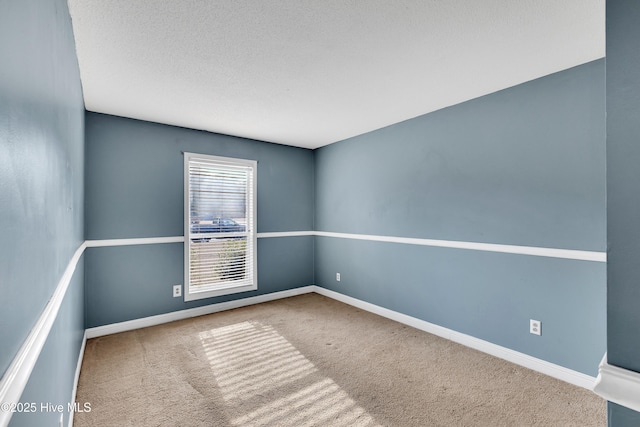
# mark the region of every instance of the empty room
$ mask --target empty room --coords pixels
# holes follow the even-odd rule
[[[496,0],[407,1],[0,0],[0,426],[412,426],[461,425],[640,426],[640,161],[640,4],[619,0],[520,1]]]

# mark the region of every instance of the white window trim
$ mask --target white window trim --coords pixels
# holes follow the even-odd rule
[[[257,290],[258,281],[257,260],[257,161],[253,160],[224,157],[202,154],[184,152],[184,159],[184,271],[184,302],[250,291]],[[252,261],[252,275],[253,279],[250,284],[242,285],[231,285],[227,287],[203,291],[192,291],[190,288],[190,250],[191,240],[189,239],[190,227],[190,220],[189,163],[194,160],[200,160],[226,164],[234,166],[249,166],[252,170],[253,176],[252,201],[248,215],[254,222],[246,224],[247,240],[252,242],[252,248],[253,252]]]

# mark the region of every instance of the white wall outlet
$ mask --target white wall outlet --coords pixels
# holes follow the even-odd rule
[[[182,294],[182,286],[179,284],[173,286],[173,297],[180,297]]]
[[[341,281],[341,277],[340,273],[336,273],[336,281],[340,282]]]
[[[530,333],[533,334],[541,336],[541,322],[537,320],[530,319]]]

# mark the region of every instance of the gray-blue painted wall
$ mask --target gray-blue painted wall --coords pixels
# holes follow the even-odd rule
[[[72,389],[84,331],[84,314],[83,308],[84,280],[84,262],[81,260],[76,269],[57,317],[41,352],[38,362],[32,372],[28,383],[20,399],[21,402],[35,403],[37,409],[35,413],[17,413],[13,415],[10,427],[25,426],[58,426],[60,412],[49,412],[41,410],[41,404],[50,403],[55,406],[62,405],[64,414],[64,425],[67,425],[69,417],[67,410],[72,397]]]
[[[597,251],[606,250],[604,60],[599,60],[316,150],[316,230]],[[606,345],[606,267],[603,263],[319,237],[315,245],[316,284],[594,376]],[[530,318],[542,321],[542,337],[529,334]],[[341,282],[335,282],[335,272],[341,272]]]
[[[0,242],[0,372],[4,373],[47,304],[72,256],[83,240],[84,110],[75,46],[67,3],[63,0],[0,1]],[[24,397],[36,402],[53,401],[66,402],[70,401],[74,375],[83,333],[83,275],[81,262],[47,341],[24,393]],[[57,425],[60,414],[43,413],[35,415],[15,414],[11,425]]]
[[[258,160],[257,224],[259,232],[304,231],[313,229],[314,186],[314,153],[309,150],[94,113],[86,114],[86,239],[91,240],[142,237],[183,236],[183,151]],[[313,284],[313,237],[258,238],[258,290],[249,292],[185,303],[181,298],[172,298],[171,286],[183,282],[183,243],[91,248],[86,252],[86,327],[92,327],[209,304]]]
[[[607,358],[610,364],[640,373],[640,261],[640,55],[637,42],[640,35],[640,3],[621,0],[608,0],[606,8],[607,54],[606,79],[607,101],[607,181],[608,213],[607,226],[608,248],[608,296],[607,300],[608,342]],[[609,425],[619,427],[640,425],[640,413],[614,404],[609,404]]]
[[[68,9],[64,0],[26,0],[0,3],[0,235],[4,244],[0,248],[0,370],[4,372],[50,297],[71,256],[83,240],[183,235],[181,150],[259,160],[258,231],[319,230],[593,250],[605,250],[604,169],[604,60],[591,63],[311,152],[307,150],[92,113],[85,116]],[[171,297],[171,285],[183,282],[182,244],[163,244],[89,249],[78,265],[59,314],[23,396],[23,400],[67,404],[84,328],[317,283],[323,286],[593,375],[604,348],[605,268],[599,263],[325,238],[299,237],[259,239],[259,291],[187,303]],[[638,157],[630,144],[622,144],[612,163],[620,172],[608,185],[615,193],[609,207],[620,214],[620,236],[637,216],[617,205],[635,189],[623,178],[638,175],[631,167]],[[637,355],[636,342],[627,340],[637,324],[621,325],[627,301],[635,305],[637,289],[627,283],[609,291],[609,331],[622,345],[632,343],[630,354],[614,353],[613,359]],[[625,60],[621,54],[620,65],[613,64],[609,84],[624,108],[619,129],[614,114],[608,128],[625,136],[634,130],[637,105],[624,100]],[[58,414],[15,415],[11,425],[56,425]],[[610,419],[635,419],[635,413],[610,404]],[[542,338],[527,333],[529,317],[544,321]],[[633,41],[636,30],[625,25],[620,37]],[[608,14],[620,21],[628,11],[616,10]],[[342,282],[336,287],[335,272],[342,272]],[[637,12],[626,17],[637,24]]]

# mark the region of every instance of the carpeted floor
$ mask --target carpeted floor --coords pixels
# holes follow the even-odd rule
[[[606,403],[593,393],[457,344],[315,294],[300,296],[139,330],[93,339],[87,342],[76,401],[91,403],[91,412],[75,414],[75,426],[437,426],[606,426]]]

